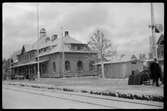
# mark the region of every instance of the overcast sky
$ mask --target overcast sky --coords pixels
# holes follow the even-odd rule
[[[95,29],[99,28],[103,31],[105,36],[111,40],[113,44],[113,46],[117,51],[119,53],[129,54],[148,53],[149,49],[149,37],[151,34],[151,30],[147,27],[151,23],[150,16],[150,3],[40,3],[39,6],[40,14],[39,19],[40,17],[40,28],[44,27],[47,31],[49,37],[50,36],[55,33],[60,33],[60,27],[63,26],[65,30],[69,30],[70,35],[74,38],[83,42],[87,42],[91,34]],[[37,40],[37,24],[36,20],[37,16],[36,11],[36,3],[4,3],[3,6],[3,57],[7,58],[15,51],[21,48],[22,44],[31,44]],[[154,8],[155,22],[159,24],[164,24],[164,3],[154,3]]]

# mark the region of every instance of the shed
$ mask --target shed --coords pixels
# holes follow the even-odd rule
[[[108,78],[126,78],[130,76],[132,71],[132,70],[136,70],[141,71],[143,70],[143,64],[142,62],[138,60],[134,63],[130,60],[125,60],[127,61],[123,60],[125,61],[115,61],[111,62],[113,61],[108,62],[104,62],[104,69],[105,77]],[[97,71],[99,75],[100,73],[101,75],[101,66],[99,62],[97,65],[98,67]]]

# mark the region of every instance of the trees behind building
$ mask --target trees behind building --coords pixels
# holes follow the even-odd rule
[[[89,47],[93,50],[97,51],[98,53],[98,57],[100,61],[101,55],[103,60],[104,61],[109,60],[106,58],[109,58],[115,55],[116,55],[117,51],[116,53],[116,50],[113,49],[111,40],[107,39],[104,34],[100,29],[97,29],[90,37],[90,39],[88,43]]]
[[[105,37],[103,32],[101,30],[97,29],[90,37],[90,39],[88,43],[88,46],[93,50],[97,51],[98,55],[98,61],[102,62],[101,63],[101,68],[102,78],[105,78],[104,71],[104,66],[103,62],[109,60],[106,58],[111,58],[112,56],[116,54],[116,50],[113,50],[112,44],[110,40]]]
[[[2,66],[2,79],[4,80],[8,79],[7,78],[10,74],[10,59],[5,60],[7,59],[3,59]]]

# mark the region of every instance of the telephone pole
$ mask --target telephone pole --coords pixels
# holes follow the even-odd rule
[[[64,79],[64,42],[63,31],[63,27],[61,27],[61,31],[62,41],[62,76]]]
[[[39,66],[39,47],[37,46],[37,80],[39,80],[40,79],[40,69],[39,69],[41,67]],[[39,4],[37,3],[37,37],[39,39]],[[39,45],[37,44],[37,45]]]
[[[156,51],[157,53],[156,49],[155,38],[155,25],[154,21],[155,23],[154,18],[154,10],[153,3],[150,4],[151,8],[151,24],[152,38],[151,36],[152,40],[152,44],[150,44],[151,46],[151,51],[149,51],[153,54],[153,58],[157,58],[157,54]]]

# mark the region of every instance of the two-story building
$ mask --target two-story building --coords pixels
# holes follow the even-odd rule
[[[32,44],[29,44],[23,45],[21,49],[13,54],[13,63],[11,67],[13,76],[14,75],[23,75],[28,78],[33,76],[37,77],[37,63],[39,62],[40,78],[41,77],[57,77],[78,76],[90,76],[97,75],[95,68],[93,64],[97,61],[97,52],[93,51],[89,48],[87,44],[81,42],[76,40],[70,36],[68,31],[65,31],[63,35],[59,37],[56,33],[50,37],[47,36],[47,32],[43,27],[40,31],[40,38]],[[39,57],[39,61],[38,60],[37,57]]]

